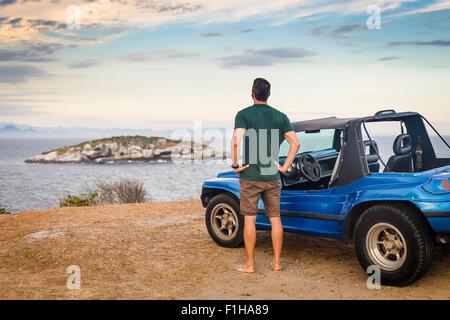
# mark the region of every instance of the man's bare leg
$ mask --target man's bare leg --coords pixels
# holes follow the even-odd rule
[[[256,220],[256,216],[245,216],[244,225],[244,240],[246,253],[247,257],[246,264],[238,267],[237,268],[238,271],[246,273],[254,273],[254,255],[256,243],[256,225],[255,227]]]
[[[282,226],[281,219],[280,217],[272,217],[274,218],[270,218],[271,226],[272,226],[271,231],[272,242],[274,254],[272,261],[272,266],[274,271],[281,271],[281,256],[283,240],[283,230]]]

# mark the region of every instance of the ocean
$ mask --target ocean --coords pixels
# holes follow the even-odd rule
[[[117,180],[121,178],[134,178],[143,182],[147,195],[147,200],[152,201],[182,200],[195,198],[199,199],[202,184],[205,179],[214,178],[218,172],[228,170],[228,166],[221,161],[205,164],[179,164],[154,162],[150,163],[96,164],[28,164],[23,161],[34,155],[59,147],[79,143],[84,139],[38,139],[6,138],[0,140],[0,208],[3,207],[12,212],[25,210],[55,207],[59,206],[59,200],[68,194],[79,194],[85,191],[87,186],[93,185],[96,179]]]
[[[55,148],[79,143],[83,139],[50,139],[0,138],[0,208],[3,207],[12,212],[27,210],[57,207],[60,199],[69,194],[79,194],[85,191],[87,186],[93,185],[96,179],[117,180],[121,178],[134,178],[144,182],[148,201],[158,201],[179,200],[199,198],[203,181],[209,178],[214,178],[219,172],[230,170],[228,165],[221,161],[213,163],[193,164],[155,163],[92,164],[27,164],[23,161],[30,157]],[[382,158],[386,161],[391,154],[393,137],[385,136],[383,137],[373,137],[378,143]],[[450,157],[447,147],[442,142],[435,145],[438,155]],[[435,136],[432,141],[437,141]],[[450,137],[445,138],[450,142]]]

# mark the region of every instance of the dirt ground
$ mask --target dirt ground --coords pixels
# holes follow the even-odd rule
[[[7,299],[450,299],[450,250],[446,248],[437,251],[430,271],[424,278],[412,285],[403,288],[383,287],[379,290],[366,289],[366,277],[359,265],[351,247],[340,242],[294,234],[285,234],[283,272],[275,273],[270,270],[271,250],[270,234],[265,231],[258,232],[256,260],[257,272],[253,275],[238,274],[232,267],[244,260],[244,248],[228,249],[217,246],[209,237],[204,224],[203,209],[198,201],[174,202],[81,208],[51,209],[0,217],[0,299]],[[66,288],[67,268],[72,265],[78,266],[81,271],[81,289],[70,290]]]

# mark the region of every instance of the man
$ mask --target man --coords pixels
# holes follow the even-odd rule
[[[255,104],[238,112],[235,119],[235,127],[232,142],[233,171],[240,176],[240,211],[244,216],[244,240],[247,258],[246,264],[235,267],[238,272],[251,273],[255,272],[254,263],[254,255],[256,240],[256,218],[258,202],[260,195],[263,200],[266,214],[270,221],[272,228],[271,234],[274,254],[272,261],[272,267],[274,271],[281,271],[281,263],[280,259],[282,250],[283,232],[280,215],[280,174],[286,173],[296,156],[300,146],[297,137],[287,116],[283,113],[268,105],[267,101],[270,95],[271,84],[265,79],[259,78],[254,80],[251,96]],[[280,143],[285,139],[291,145],[286,159],[282,167],[277,163]],[[239,159],[240,141],[244,138],[244,148],[243,165],[239,166]]]

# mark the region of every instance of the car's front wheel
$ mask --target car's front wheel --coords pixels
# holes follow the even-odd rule
[[[356,223],[354,233],[354,242],[356,254],[361,265],[365,271],[372,265],[379,266],[381,273],[381,283],[386,285],[405,286],[421,278],[426,272],[431,264],[433,243],[432,237],[428,227],[425,222],[419,214],[401,206],[385,205],[376,205],[369,208],[361,215]]]
[[[232,197],[226,194],[220,194],[211,199],[206,209],[205,220],[208,232],[212,239],[218,244],[224,247],[232,248],[241,246],[243,242],[243,237],[244,217],[239,212],[239,203]]]

